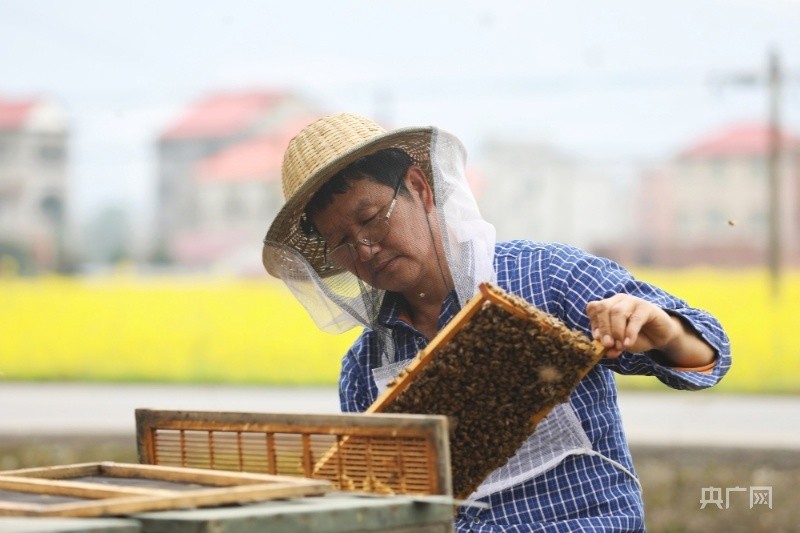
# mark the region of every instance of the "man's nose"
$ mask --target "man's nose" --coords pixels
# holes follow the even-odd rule
[[[380,249],[378,243],[369,244],[365,244],[361,242],[356,241],[355,245],[359,260],[363,262],[367,262],[371,260]]]

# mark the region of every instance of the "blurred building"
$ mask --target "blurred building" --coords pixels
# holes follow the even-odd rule
[[[741,124],[729,126],[710,133],[696,141],[667,162],[643,176],[637,193],[638,201],[636,247],[635,258],[638,263],[670,266],[705,264],[724,266],[743,266],[764,265],[767,257],[768,225],[768,180],[769,128],[760,124]],[[780,137],[782,157],[780,162],[781,188],[780,192],[782,245],[785,261],[800,264],[800,140],[784,132]]]
[[[629,171],[624,166],[603,162],[591,162],[568,156],[549,146],[519,141],[492,141],[485,146],[481,165],[484,174],[479,202],[483,216],[496,227],[498,240],[521,239],[566,243],[592,251],[607,250],[617,244],[629,231],[630,195],[625,193]]]
[[[64,262],[67,209],[67,160],[68,126],[66,111],[56,103],[44,98],[32,98],[23,100],[0,100],[0,255],[11,259],[18,268],[25,272],[60,269]]]
[[[245,243],[259,243],[268,224],[282,202],[280,187],[280,161],[290,138],[319,115],[299,97],[288,93],[265,91],[211,95],[194,104],[165,129],[158,139],[159,178],[157,220],[160,250],[169,258],[184,265],[205,266],[213,264],[223,257],[230,257]]]

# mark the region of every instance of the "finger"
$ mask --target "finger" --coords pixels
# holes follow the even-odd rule
[[[603,310],[606,305],[601,301],[594,301],[588,303],[586,307],[586,312],[589,319],[593,339],[600,341],[604,333],[608,331],[607,319],[605,318]]]
[[[599,341],[606,349],[614,349],[614,340],[611,334],[611,319],[610,310],[614,304],[614,297],[597,301],[587,304],[587,314],[589,317],[592,330],[592,335],[594,339]]]
[[[606,358],[611,359],[615,359],[619,357],[624,351],[625,350],[613,349],[609,349],[604,352],[603,356]]]
[[[647,320],[647,314],[641,309],[635,309],[628,319],[623,340],[623,346],[627,349],[632,347],[636,344],[640,332]]]
[[[629,317],[633,314],[634,305],[632,301],[625,299],[619,299],[609,310],[610,335],[614,342],[615,349],[622,349],[624,345]]]

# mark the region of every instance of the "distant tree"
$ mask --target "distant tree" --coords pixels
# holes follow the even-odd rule
[[[164,240],[160,240],[151,255],[149,260],[151,264],[158,266],[167,266],[172,265],[174,261],[169,251],[166,243]]]
[[[4,241],[0,240],[0,276],[30,275],[34,273],[34,269],[29,250],[26,249],[18,243]]]
[[[124,208],[117,206],[109,206],[98,212],[86,225],[84,231],[84,248],[86,257],[90,262],[112,265],[131,258],[132,243],[130,219],[129,215]]]

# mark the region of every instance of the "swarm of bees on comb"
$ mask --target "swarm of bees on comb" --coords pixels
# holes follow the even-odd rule
[[[482,284],[482,295],[471,302],[477,309],[454,318],[454,331],[445,342],[436,344],[436,339],[416,357],[426,359],[424,366],[411,373],[412,364],[388,386],[402,390],[380,408],[380,412],[448,415],[451,427],[451,460],[453,491],[455,498],[467,498],[491,472],[504,464],[533,432],[538,423],[552,407],[567,400],[579,381],[601,357],[603,349],[580,332],[572,331],[556,318],[539,310],[520,297],[507,293],[495,285]]]

